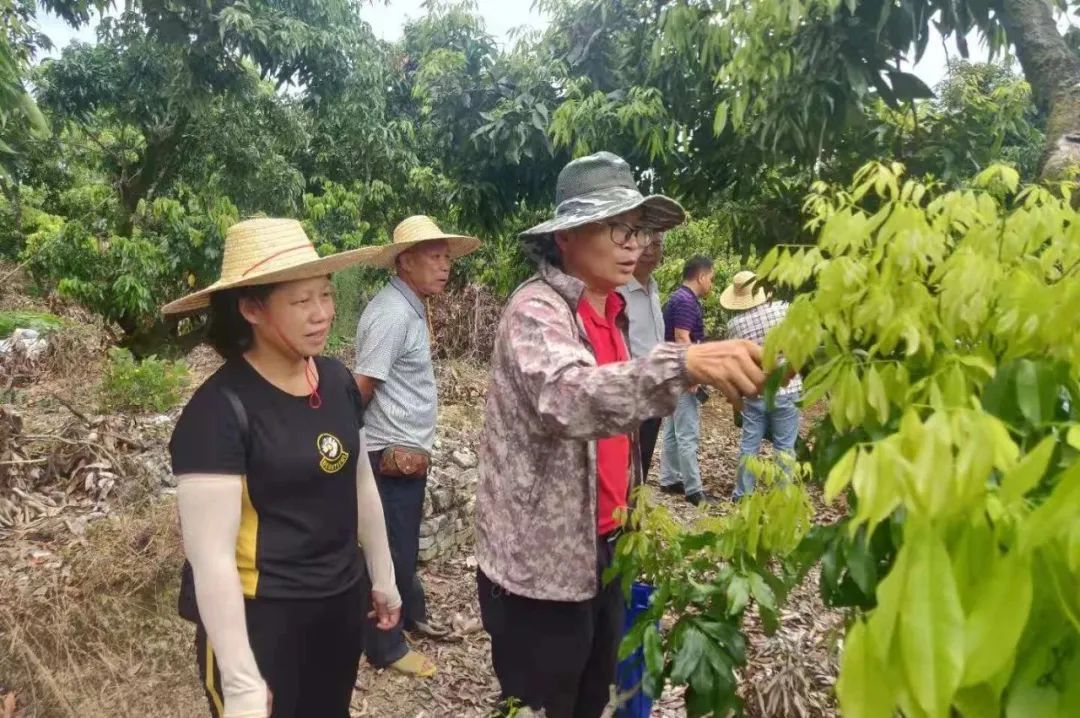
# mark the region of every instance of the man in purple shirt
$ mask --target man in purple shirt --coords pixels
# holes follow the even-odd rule
[[[700,438],[700,401],[697,394],[697,387],[692,387],[679,398],[674,415],[665,421],[660,476],[660,490],[669,493],[683,493],[691,504],[711,503],[711,499],[704,493],[698,460],[698,450]],[[705,338],[703,313],[700,299],[708,295],[712,288],[714,270],[711,258],[699,255],[688,260],[684,267],[682,285],[672,294],[664,308],[666,341],[687,344],[703,342]]]

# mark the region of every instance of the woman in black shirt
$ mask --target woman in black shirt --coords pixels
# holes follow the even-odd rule
[[[208,288],[164,307],[166,315],[182,315],[210,308],[209,339],[226,363],[198,389],[181,414],[170,444],[185,548],[194,582],[197,659],[213,716],[224,718],[347,718],[360,656],[363,619],[370,610],[383,629],[395,626],[400,610],[381,504],[365,453],[362,403],[351,373],[337,360],[320,357],[335,313],[329,273],[363,260],[363,250],[320,259],[297,221],[258,218],[233,225],[227,233],[221,278]]]

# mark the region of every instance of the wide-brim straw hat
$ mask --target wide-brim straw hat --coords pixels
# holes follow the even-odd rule
[[[368,266],[390,269],[394,267],[396,259],[400,254],[426,242],[445,241],[448,245],[451,259],[457,259],[476,251],[481,245],[481,241],[475,237],[443,232],[430,216],[418,215],[405,219],[394,229],[392,242],[388,244],[358,249],[362,256],[361,263]]]
[[[659,231],[666,231],[684,222],[687,214],[677,201],[662,195],[644,195],[637,186],[631,168],[625,160],[611,152],[600,152],[571,161],[561,170],[556,185],[556,216],[521,233],[522,238],[543,237],[585,225],[600,222],[640,208],[642,212],[641,225]]]
[[[756,286],[757,276],[753,271],[741,271],[735,275],[732,282],[722,292],[719,300],[722,307],[729,310],[747,310],[768,302],[768,295],[764,289]]]
[[[233,288],[299,280],[328,275],[359,263],[364,259],[363,250],[352,250],[321,258],[300,223],[294,219],[258,218],[239,222],[229,227],[226,234],[219,279],[207,287],[166,305],[161,310],[164,315],[175,316],[193,313],[207,308],[214,293]]]

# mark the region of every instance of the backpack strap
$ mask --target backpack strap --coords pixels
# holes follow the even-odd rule
[[[242,401],[232,388],[224,386],[220,389],[232,407],[245,451],[246,456],[250,455],[251,442],[250,439],[250,430],[248,416]]]

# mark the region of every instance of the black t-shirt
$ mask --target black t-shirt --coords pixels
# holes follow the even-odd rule
[[[338,361],[317,357],[321,408],[311,408],[308,397],[292,396],[269,383],[244,358],[227,362],[197,390],[180,417],[169,444],[174,475],[191,474],[241,475],[244,483],[241,523],[236,556],[245,596],[265,598],[313,598],[334,595],[348,589],[360,576],[361,556],[358,550],[356,472],[364,408],[351,373]],[[229,388],[242,403],[249,422],[246,440],[225,389]]]

